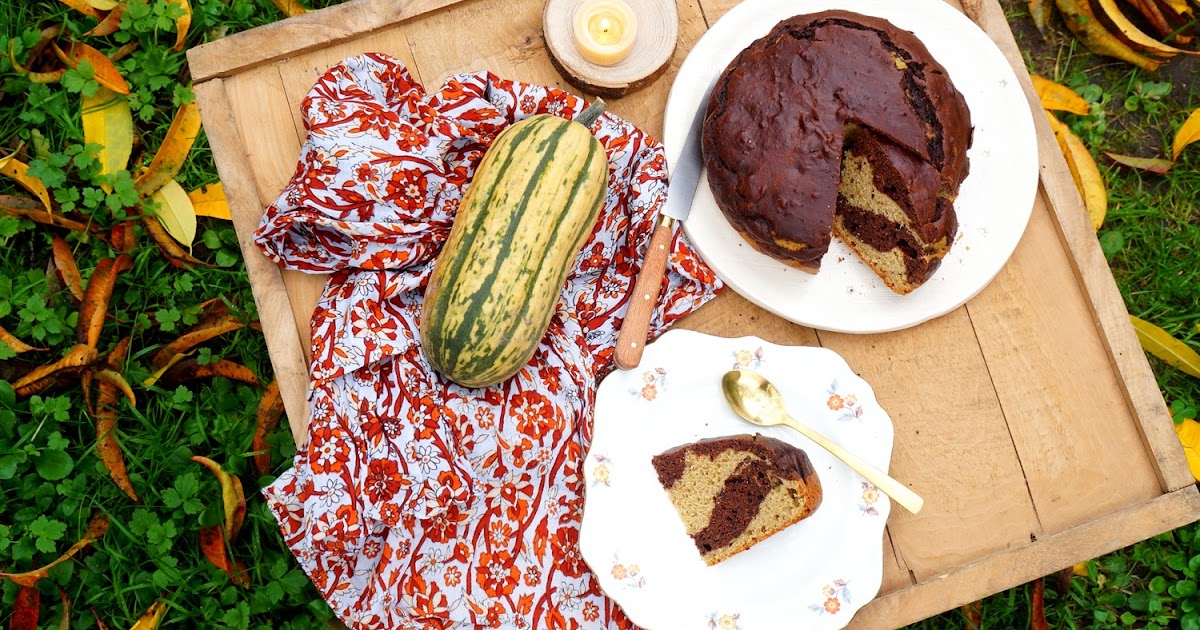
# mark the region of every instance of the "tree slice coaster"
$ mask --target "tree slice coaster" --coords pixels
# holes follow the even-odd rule
[[[609,66],[600,66],[584,59],[576,47],[573,31],[574,13],[585,0],[546,0],[543,17],[543,32],[546,45],[556,69],[572,84],[586,91],[603,97],[616,98],[638,89],[651,81],[664,71],[674,53],[678,37],[678,19],[675,0],[627,0],[637,17],[637,34],[629,55],[619,63]]]

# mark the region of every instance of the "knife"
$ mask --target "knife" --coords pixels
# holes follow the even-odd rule
[[[614,357],[615,364],[622,369],[632,369],[639,365],[648,333],[649,322],[659,296],[676,223],[687,220],[702,171],[701,140],[701,129],[710,95],[716,80],[715,76],[706,88],[687,132],[682,150],[676,164],[670,170],[667,198],[647,248],[642,266],[630,298],[630,303],[618,337]]]

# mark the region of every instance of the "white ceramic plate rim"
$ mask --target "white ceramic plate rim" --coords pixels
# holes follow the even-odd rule
[[[890,510],[890,501],[881,493],[868,500],[866,480],[801,435],[785,427],[754,427],[739,419],[727,406],[720,391],[720,377],[738,362],[765,375],[781,389],[791,413],[882,469],[888,470],[894,434],[891,420],[877,402],[869,385],[855,374],[838,354],[823,348],[775,345],[755,337],[726,339],[689,331],[671,331],[647,347],[639,369],[611,373],[599,387],[596,398],[593,440],[584,464],[585,502],[579,548],[606,594],[619,603],[634,623],[655,630],[714,630],[724,620],[740,630],[795,628],[822,630],[841,628],[878,592],[883,572],[883,532]],[[655,474],[649,458],[667,448],[706,437],[757,432],[792,443],[806,451],[822,483],[825,499],[812,516],[714,567],[705,567]],[[836,589],[837,613],[826,612],[827,588]],[[646,386],[656,387],[651,399],[646,399]]]
[[[1011,66],[987,35],[966,17],[940,0],[748,0],[732,8],[703,35],[680,68],[665,109],[664,140],[670,164],[677,158],[692,115],[700,104],[703,88],[743,49],[785,17],[831,9],[842,9],[879,17],[915,34],[945,68],[968,104],[975,129],[973,145],[968,153],[971,167],[955,205],[960,221],[956,241],[940,268],[926,284],[905,297],[893,293],[848,247],[835,238],[817,276],[793,269],[753,249],[726,221],[702,176],[685,230],[700,255],[727,284],[750,301],[793,322],[825,330],[854,333],[876,333],[907,328],[954,310],[979,293],[996,275],[1014,252],[1031,216],[1038,179],[1037,143],[1030,106]]]

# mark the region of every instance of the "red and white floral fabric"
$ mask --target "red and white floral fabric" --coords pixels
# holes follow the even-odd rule
[[[592,127],[609,159],[609,193],[595,230],[575,262],[549,330],[530,363],[507,382],[481,390],[460,387],[434,373],[421,353],[418,324],[423,291],[435,258],[452,225],[463,192],[489,143],[505,126],[540,112],[571,118],[584,108],[580,99],[560,90],[502,80],[486,72],[452,77],[439,91],[427,94],[398,60],[377,53],[350,58],[324,74],[302,104],[308,135],[295,175],[262,220],[255,241],[271,259],[290,269],[333,274],[313,315],[309,442],[295,457],[294,467],[263,491],[290,548],[339,617],[354,628],[626,628],[632,625],[601,591],[577,550],[583,491],[582,464],[589,444],[595,384],[608,369],[615,339],[654,219],[666,195],[665,159],[660,144],[617,116],[606,114]],[[665,294],[651,321],[654,332],[711,298],[721,285],[681,236],[673,242]]]

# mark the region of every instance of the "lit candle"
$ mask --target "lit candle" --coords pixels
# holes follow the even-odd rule
[[[616,64],[626,58],[632,49],[637,30],[637,19],[630,5],[623,0],[586,0],[575,12],[573,30],[576,46],[585,60],[598,65],[608,66]]]

